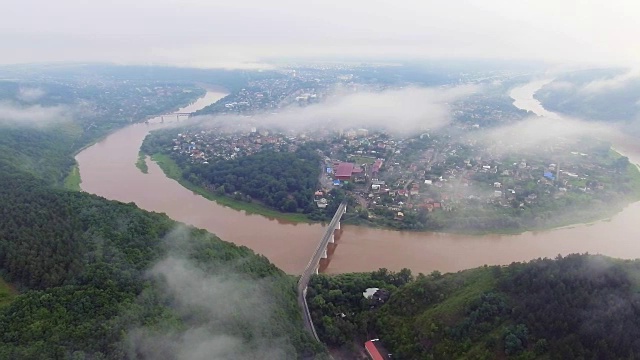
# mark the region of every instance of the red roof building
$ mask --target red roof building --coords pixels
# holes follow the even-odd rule
[[[335,178],[339,180],[350,180],[354,171],[355,164],[344,162],[339,164],[335,170]]]
[[[377,176],[378,172],[379,172],[381,167],[383,163],[383,161],[379,159],[377,159],[374,163],[372,167],[372,174],[374,177]]]
[[[374,339],[366,342],[365,345],[365,349],[367,353],[371,360],[389,360],[391,359],[387,351],[383,348],[378,339]]]

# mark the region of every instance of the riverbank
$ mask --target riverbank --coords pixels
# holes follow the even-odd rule
[[[194,99],[189,103],[185,105],[181,105],[157,114],[152,114],[124,126],[116,128],[94,139],[80,148],[72,154],[74,158],[83,151],[92,146],[102,141],[112,134],[128,126],[145,122],[165,115],[174,112],[179,112],[193,106],[206,97],[211,88],[218,88],[217,86],[202,86],[200,90],[205,91],[201,95]],[[82,191],[80,184],[82,181],[77,160],[74,166],[69,171],[63,182],[64,188],[71,191]],[[135,164],[137,165],[143,173],[147,173],[148,169],[145,170],[146,164],[144,161],[144,155],[142,155],[142,161]],[[227,91],[221,87],[219,87],[222,92]]]
[[[203,197],[220,205],[249,214],[254,214],[264,216],[271,220],[282,220],[294,223],[314,223],[303,214],[293,213],[283,213],[266,207],[257,203],[249,203],[245,201],[233,199],[227,196],[216,194],[183,178],[182,171],[173,159],[164,154],[156,153],[151,156],[150,160],[155,162],[162,170],[167,177],[174,180],[187,189]]]
[[[146,160],[146,156],[141,150],[138,155],[138,158],[135,164],[136,166],[142,173],[147,174],[148,174],[148,168]]]
[[[556,222],[545,226],[518,228],[519,229],[509,228],[495,229],[483,231],[468,231],[452,229],[400,229],[389,226],[381,225],[355,216],[348,218],[342,220],[345,225],[352,225],[372,229],[418,234],[423,233],[460,235],[477,237],[495,235],[515,236],[527,233],[538,233],[572,228],[582,226],[591,226],[601,222],[610,222],[612,217],[621,212],[628,206],[640,201],[640,196],[631,201],[621,204],[617,204],[601,212],[583,216],[579,221],[569,221],[571,220]]]
[[[63,185],[65,189],[72,191],[81,191],[81,187],[80,185],[82,180],[81,180],[78,163],[76,162],[64,180]]]
[[[634,191],[623,201],[603,203],[594,199],[584,206],[565,209],[557,209],[554,214],[545,213],[546,219],[544,224],[539,226],[505,227],[482,230],[470,229],[440,228],[401,228],[394,226],[398,220],[381,219],[377,221],[360,217],[353,213],[347,214],[343,220],[345,224],[383,230],[422,233],[454,234],[475,236],[494,235],[517,235],[529,232],[543,232],[577,226],[588,226],[603,221],[607,221],[633,203],[640,201],[640,172],[636,164],[629,164],[627,174],[631,181],[629,185]],[[257,203],[250,203],[227,196],[218,194],[184,179],[182,171],[177,163],[168,155],[157,153],[152,156],[152,160],[157,163],[167,177],[177,181],[182,186],[207,199],[229,208],[251,214],[261,215],[270,219],[274,219],[296,223],[317,223],[303,214],[284,213]],[[524,219],[515,216],[514,220],[531,221],[531,217]],[[622,156],[617,152],[614,156]]]

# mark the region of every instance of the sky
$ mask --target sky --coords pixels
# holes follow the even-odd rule
[[[555,63],[580,63],[611,65],[634,65],[640,58],[640,47],[636,44],[640,26],[636,15],[640,13],[640,2],[633,0],[534,0],[450,0],[325,0],[321,1],[261,0],[214,1],[208,0],[116,0],[102,1],[80,0],[22,0],[4,2],[0,15],[0,64],[62,61],[102,61],[143,64],[162,64],[205,67],[251,67],[266,59],[290,57],[339,59],[343,57],[375,58],[380,57],[411,58],[447,58],[539,60]]]

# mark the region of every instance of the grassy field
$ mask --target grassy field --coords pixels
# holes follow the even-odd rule
[[[64,181],[64,188],[68,190],[75,191],[81,191],[80,182],[81,184],[81,180],[78,163],[76,163],[67,176]]]
[[[355,163],[359,165],[366,164],[372,164],[375,162],[375,158],[371,157],[355,156],[353,156],[348,160]]]
[[[420,315],[417,320],[419,324],[421,322],[430,322],[436,319],[448,324],[452,324],[460,320],[464,312],[465,307],[475,299],[481,296],[482,294],[495,288],[495,279],[491,272],[491,268],[478,268],[458,273],[454,275],[459,283],[466,284],[447,297],[447,300],[436,304]]]
[[[151,159],[158,164],[166,176],[179,182],[184,187],[204,197],[221,205],[229,207],[236,210],[241,210],[251,214],[258,214],[270,218],[280,219],[296,223],[311,222],[304,214],[290,213],[283,213],[266,207],[257,203],[250,203],[233,199],[229,197],[215,194],[182,178],[182,172],[177,164],[169,156],[158,153],[151,156]]]
[[[1,278],[0,279],[0,307],[6,306],[7,305],[12,302],[12,301],[17,294],[15,290],[7,283]]]
[[[142,173],[147,174],[148,172],[148,167],[146,161],[146,156],[143,152],[139,152],[138,156],[138,160],[136,162],[136,166]]]

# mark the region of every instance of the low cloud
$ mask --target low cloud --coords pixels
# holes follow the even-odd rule
[[[461,86],[449,88],[428,88],[412,87],[375,92],[371,91],[361,91],[355,92],[344,89],[339,89],[321,103],[302,107],[290,106],[276,113],[255,115],[251,117],[222,115],[218,116],[200,116],[203,123],[213,126],[221,126],[248,122],[258,126],[279,128],[283,130],[306,131],[331,126],[337,129],[362,128],[386,130],[392,133],[410,133],[428,129],[437,129],[449,124],[452,120],[450,104],[460,98],[472,94],[479,89],[475,86]]]
[[[0,124],[35,126],[42,127],[57,123],[68,121],[73,118],[72,110],[66,106],[56,106],[44,107],[40,105],[35,105],[23,106],[10,102],[0,102]]]
[[[583,138],[588,137],[605,140],[613,138],[619,134],[618,130],[610,124],[583,121],[578,119],[565,117],[559,118],[537,117],[530,117],[519,122],[470,135],[470,139],[482,143],[497,154],[503,154],[520,151],[531,151],[540,150],[559,144],[571,144]]]
[[[269,279],[250,279],[238,274],[209,274],[198,268],[186,259],[175,256],[169,256],[153,267],[149,274],[160,282],[159,286],[176,314],[184,321],[184,325],[172,330],[164,327],[155,330],[148,328],[133,329],[129,333],[129,358],[193,360],[254,359],[282,359],[289,358],[294,350],[288,339],[274,340],[268,336],[275,321],[275,307],[272,303],[273,295],[269,293]]]
[[[631,70],[626,73],[610,78],[594,80],[581,87],[579,91],[586,94],[591,94],[621,89],[628,85],[630,82],[640,80],[640,70]]]
[[[549,90],[554,91],[554,90],[561,91],[566,91],[571,90],[576,86],[572,83],[567,81],[552,81],[547,84],[544,87],[545,90]]]
[[[45,95],[45,91],[39,88],[30,88],[21,87],[18,92],[17,96],[19,100],[30,103],[37,101]]]

